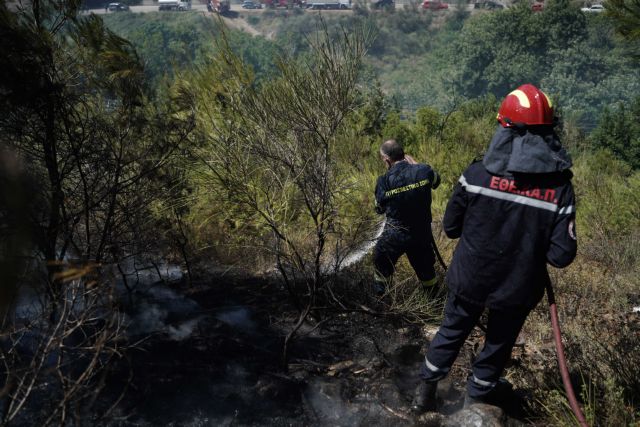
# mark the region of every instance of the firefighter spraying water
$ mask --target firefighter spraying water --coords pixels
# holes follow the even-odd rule
[[[379,214],[386,213],[386,222],[384,230],[378,240],[374,249],[375,278],[374,291],[379,295],[383,295],[394,271],[395,265],[401,255],[406,254],[424,289],[431,294],[437,293],[437,279],[434,267],[435,258],[431,243],[433,239],[431,233],[431,190],[437,188],[440,182],[440,177],[429,165],[417,163],[412,157],[405,154],[402,145],[394,140],[388,140],[381,145],[380,152],[381,158],[388,170],[386,174],[378,178],[375,190],[376,210]]]

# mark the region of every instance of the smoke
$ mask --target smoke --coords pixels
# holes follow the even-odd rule
[[[216,314],[215,317],[219,320],[233,327],[235,327],[244,331],[251,331],[255,330],[256,326],[255,322],[252,320],[250,312],[246,307],[235,307],[233,308],[226,308]]]
[[[345,384],[341,381],[335,381],[319,378],[310,383],[304,393],[304,401],[318,419],[319,425],[348,426],[368,424],[375,420],[374,425],[387,425],[382,420],[387,417],[383,409],[366,390],[350,399],[345,399],[343,388]],[[397,425],[396,422],[390,425]]]
[[[334,384],[319,379],[310,384],[305,394],[306,401],[313,410],[317,417],[324,423],[329,423],[333,425],[353,425],[354,417],[352,412],[342,400],[340,396],[341,391],[338,384]]]
[[[175,341],[181,341],[187,338],[192,335],[195,329],[199,322],[200,318],[196,318],[187,321],[181,324],[176,327],[170,325],[168,328],[168,332],[169,338]]]
[[[188,313],[199,310],[200,306],[195,301],[180,294],[163,284],[157,284],[146,289],[146,297],[151,301],[158,305],[166,307],[171,313]]]
[[[146,286],[158,281],[172,282],[181,280],[184,274],[180,266],[163,262],[156,264],[146,261],[133,258],[129,258],[120,263],[119,267],[126,278],[130,287],[134,287],[139,285]]]
[[[158,333],[164,333],[172,340],[181,341],[191,336],[202,318],[200,314],[202,309],[195,301],[175,291],[163,282],[158,282],[159,278],[156,269],[140,269],[135,266],[133,261],[124,266],[125,274],[136,275],[137,284],[130,294],[124,287],[120,286],[121,292],[120,299],[125,303],[127,318],[127,332],[129,336],[137,336]],[[177,266],[163,263],[158,269],[163,280],[176,280],[182,277],[182,270]]]
[[[131,336],[152,334],[151,333],[164,331],[167,328],[166,321],[169,311],[155,304],[142,300],[137,303],[138,310],[126,323],[128,324],[127,333]]]
[[[195,301],[178,294],[164,285],[157,285],[142,292],[136,292],[132,307],[134,312],[129,314],[127,333],[131,336],[147,335],[154,333],[166,333],[170,339],[180,341],[191,336],[202,317],[198,315],[201,311],[200,307]]]
[[[127,333],[131,336],[137,336],[158,333],[167,334],[170,340],[181,341],[190,337],[196,329],[200,321],[206,317],[201,306],[193,300],[174,290],[165,284],[157,282],[152,284],[139,284],[131,294],[131,301],[127,303]],[[257,327],[250,310],[243,306],[227,306],[219,309],[213,316],[220,321],[234,328],[247,332],[255,331]],[[125,302],[128,295],[125,293],[121,297]]]
[[[32,321],[38,319],[42,312],[43,306],[43,302],[40,295],[37,290],[31,287],[24,286],[19,288],[14,305],[13,313],[17,321]]]

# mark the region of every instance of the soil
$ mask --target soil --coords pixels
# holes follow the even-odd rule
[[[480,335],[479,331],[469,340],[448,378],[439,384],[438,413],[416,418],[408,411],[428,336],[423,329],[400,318],[355,311],[326,310],[302,329],[291,348],[287,370],[283,369],[282,352],[284,337],[296,321],[296,311],[279,285],[271,280],[239,276],[231,277],[227,274],[191,285],[176,282],[170,286],[173,291],[195,302],[186,310],[170,310],[165,318],[168,328],[147,338],[128,354],[128,363],[120,365],[120,373],[113,376],[108,388],[113,396],[122,388],[132,370],[133,378],[125,397],[119,404],[109,426],[185,426],[266,425],[270,426],[327,425],[337,426],[370,425],[374,426],[445,425],[456,420],[462,407],[466,368]],[[520,424],[515,420],[507,420],[501,412],[492,416],[498,424],[473,424],[478,425]],[[372,311],[377,309],[376,300],[371,300]]]

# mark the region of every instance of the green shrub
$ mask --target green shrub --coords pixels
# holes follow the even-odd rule
[[[592,134],[590,139],[591,143],[594,148],[605,148],[609,150],[619,158],[628,163],[633,169],[640,169],[640,97],[637,97],[628,107],[622,102],[612,109],[606,108],[601,116],[597,127]]]

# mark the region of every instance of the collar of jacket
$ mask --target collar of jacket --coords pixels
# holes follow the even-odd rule
[[[499,125],[493,137],[489,147],[483,158],[483,164],[487,171],[495,175],[505,175],[517,173],[537,174],[558,172],[569,169],[572,165],[570,156],[561,144],[558,137],[552,128],[541,127],[536,129],[527,128],[523,130],[511,128],[505,128]]]
[[[389,172],[393,170],[394,169],[403,167],[400,165],[408,165],[408,162],[405,160],[399,160],[391,165],[388,170]]]

